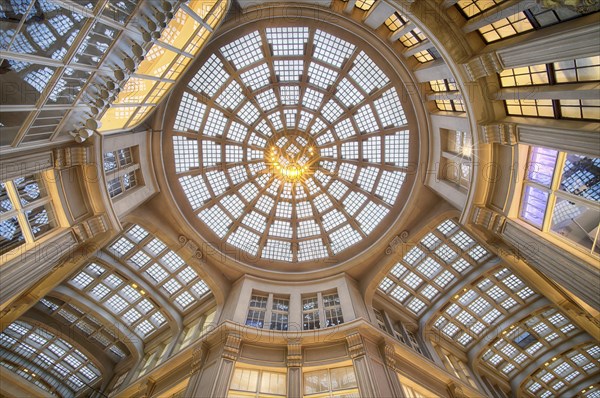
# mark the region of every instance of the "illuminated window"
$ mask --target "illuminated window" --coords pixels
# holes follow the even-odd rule
[[[55,216],[51,197],[49,195],[45,174],[41,173],[0,182],[0,254],[6,253],[26,243],[33,243],[58,226]]]
[[[539,147],[531,147],[521,202],[520,218],[544,232],[550,232],[579,246],[591,253],[600,254],[597,243],[600,220],[600,212],[597,205],[600,200],[600,159],[596,158]]]
[[[285,371],[271,371],[255,369],[251,369],[240,367],[236,367],[234,371],[229,389],[228,397],[273,397],[286,396],[287,384],[287,376]]]
[[[319,329],[321,326],[320,322],[319,307],[319,302],[317,296],[313,296],[311,297],[306,297],[302,299],[302,308],[303,326],[303,330],[308,330]]]
[[[344,367],[325,369],[303,373],[304,384],[304,396],[332,397],[336,396],[353,397],[358,397],[358,387],[353,365]]]
[[[469,189],[470,181],[473,145],[472,147],[471,134],[463,131],[440,129],[443,143],[442,150],[442,161],[440,164],[440,177],[444,179],[452,182],[465,189]]]

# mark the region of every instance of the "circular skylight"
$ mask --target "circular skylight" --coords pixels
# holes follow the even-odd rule
[[[409,157],[409,127],[399,96],[402,86],[397,77],[391,79],[379,58],[377,63],[363,48],[327,31],[321,26],[261,27],[210,46],[199,67],[183,89],[176,114],[171,116],[172,128],[166,142],[174,153],[172,186],[187,197],[184,212],[194,213],[207,240],[224,242],[262,261],[303,262],[335,257],[364,241],[382,226],[388,226],[397,217],[402,206],[398,199],[405,181]]]

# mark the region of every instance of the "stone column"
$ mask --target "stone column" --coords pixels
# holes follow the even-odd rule
[[[354,333],[346,336],[346,339],[350,356],[352,358],[360,393],[360,396],[367,397],[374,397],[378,396],[378,392],[374,384],[367,356],[365,347],[362,336],[358,333]]]
[[[300,342],[289,342],[287,348],[287,365],[288,369],[287,376],[287,397],[300,397],[303,395],[302,386],[302,348]]]

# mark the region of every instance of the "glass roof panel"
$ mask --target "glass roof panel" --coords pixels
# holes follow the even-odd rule
[[[292,263],[333,256],[362,241],[392,214],[407,177],[410,133],[397,88],[370,55],[350,42],[324,30],[305,26],[280,26],[243,34],[210,53],[184,89],[173,127],[172,147],[175,153],[175,171],[180,188],[200,221],[200,225],[231,245],[251,254],[277,261]],[[188,131],[199,132],[198,140],[182,135]],[[338,163],[339,156],[347,162]]]

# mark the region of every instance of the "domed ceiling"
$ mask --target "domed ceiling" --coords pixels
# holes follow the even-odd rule
[[[172,159],[164,159],[170,186],[182,212],[206,240],[231,256],[254,265],[281,263],[303,264],[345,260],[361,252],[390,227],[403,208],[414,179],[408,172],[409,163],[415,162],[417,140],[412,103],[404,104],[407,94],[395,68],[360,38],[329,24],[299,18],[292,20],[270,20],[227,31],[211,43],[170,100],[163,138],[164,153],[172,153]]]

